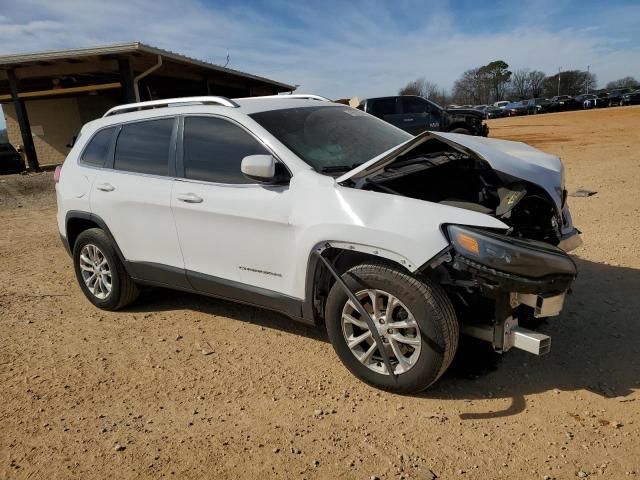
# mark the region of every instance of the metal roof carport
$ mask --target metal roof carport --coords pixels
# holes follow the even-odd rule
[[[31,171],[39,170],[38,153],[51,151],[53,159],[64,158],[62,136],[75,131],[85,122],[98,117],[108,109],[117,104],[148,100],[197,95],[219,95],[231,98],[274,94],[296,90],[294,86],[202,61],[137,42],[94,47],[0,56],[0,104],[4,104],[8,119],[7,130],[12,139],[12,126],[19,127],[20,137],[13,131],[13,139],[20,139]],[[34,134],[30,120],[31,112],[40,123]],[[50,138],[45,138],[50,130]]]

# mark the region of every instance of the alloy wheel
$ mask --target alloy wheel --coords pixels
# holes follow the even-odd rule
[[[102,300],[110,295],[112,288],[112,275],[111,268],[103,252],[95,244],[87,244],[81,250],[79,258],[81,274],[84,282],[89,291],[97,298]]]
[[[399,299],[387,292],[377,289],[367,289],[359,291],[355,295],[371,317],[382,340],[395,374],[405,373],[413,367],[419,358],[421,347],[420,329],[413,315],[409,310]],[[388,370],[383,361],[382,356],[365,319],[361,317],[353,303],[349,299],[343,308],[341,319],[342,331],[346,342],[353,355],[366,367],[378,373],[388,375]]]

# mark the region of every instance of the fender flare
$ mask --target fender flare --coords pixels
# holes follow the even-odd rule
[[[67,247],[71,255],[73,255],[73,247],[69,241],[68,228],[70,220],[78,219],[85,220],[96,224],[99,228],[105,232],[111,242],[118,257],[127,272],[131,276],[133,276],[128,266],[128,263],[109,228],[102,218],[92,213],[82,211],[70,210],[65,214],[65,225],[66,243],[65,247]]]
[[[316,252],[321,254],[328,249],[334,249],[337,251],[358,252],[388,260],[411,273],[415,272],[420,266],[416,265],[404,256],[395,252],[381,248],[352,242],[338,241],[323,241],[316,244],[308,254],[307,266],[305,278],[305,298],[303,306],[303,317],[304,319],[317,325],[322,323],[322,319],[318,315],[315,305],[316,273],[319,268],[323,268],[320,259],[312,253]]]

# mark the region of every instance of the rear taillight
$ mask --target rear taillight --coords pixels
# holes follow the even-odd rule
[[[58,183],[60,179],[62,166],[58,166],[55,168],[54,175],[54,182],[57,183]]]

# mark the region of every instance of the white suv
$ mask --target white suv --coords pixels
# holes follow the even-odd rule
[[[309,324],[325,325],[338,357],[356,376],[377,387],[399,392],[416,392],[434,383],[451,364],[461,333],[488,340],[499,353],[517,347],[540,355],[549,350],[549,337],[521,327],[560,312],[566,293],[577,274],[574,261],[565,253],[582,242],[568,212],[561,160],[521,143],[452,134],[426,132],[415,137],[362,111],[312,95],[291,95],[231,100],[220,97],[199,97],[138,103],[112,108],[104,117],[86,124],[63,166],[56,172],[59,232],[71,256],[82,291],[93,304],[108,311],[124,307],[135,300],[140,286],[159,286],[200,293],[272,309]]]

